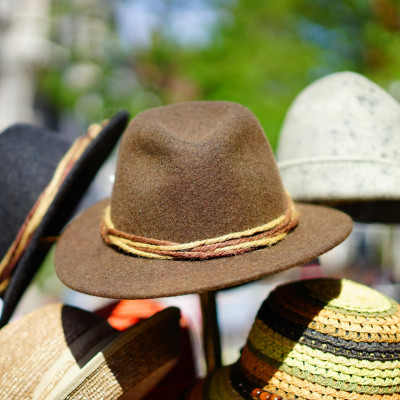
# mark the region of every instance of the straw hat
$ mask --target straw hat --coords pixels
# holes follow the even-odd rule
[[[62,304],[52,304],[41,308],[9,324],[0,331],[0,398],[5,399],[17,399],[48,400],[75,399],[106,400],[118,399],[123,395],[125,400],[142,398],[168,371],[174,364],[179,356],[180,346],[179,309],[169,308],[123,332],[118,332],[95,314]]]
[[[72,145],[54,132],[23,124],[13,125],[0,135],[0,223],[3,229],[0,235],[0,293],[3,299],[3,310],[0,322],[0,326],[4,325],[9,319],[20,298],[40,265],[52,241],[46,242],[43,238],[56,236],[67,221],[99,168],[111,151],[125,128],[128,115],[122,111],[105,124],[91,126],[86,134],[77,139]]]
[[[368,287],[348,280],[323,278],[285,284],[274,290],[261,306],[237,364],[218,370],[215,374],[199,383],[187,396],[188,400],[212,399],[309,400],[391,400],[400,399],[400,307],[395,301]]]
[[[343,241],[351,231],[352,224],[349,217],[335,210],[317,206],[293,204],[283,188],[273,154],[263,131],[255,116],[245,107],[229,102],[188,102],[148,110],[135,117],[126,130],[120,145],[115,181],[111,198],[95,204],[69,225],[61,237],[56,249],[55,262],[56,273],[65,284],[78,291],[104,297],[119,298],[151,298],[209,291],[250,281],[308,262]]]
[[[162,380],[146,395],[145,400],[173,399],[177,399],[182,391],[191,386],[196,380],[196,365],[193,350],[190,327],[183,315],[180,321],[181,333],[181,352],[179,358],[174,366]],[[112,302],[106,306],[95,311],[96,315],[100,316],[104,319],[114,328],[118,330],[124,330],[133,325],[141,321],[150,317],[165,308],[160,303],[153,299],[125,300],[127,299]]]
[[[298,95],[287,113],[280,137],[277,153],[278,163],[284,184],[296,200],[335,206],[349,213],[355,220],[363,222],[400,222],[400,214],[398,210],[400,203],[400,115],[400,104],[392,97],[374,83],[362,76],[352,72],[341,72],[329,75],[311,84]]]

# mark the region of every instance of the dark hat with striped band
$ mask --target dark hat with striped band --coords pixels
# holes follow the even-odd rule
[[[395,301],[368,287],[348,280],[323,278],[285,284],[274,290],[260,308],[238,362],[232,366],[223,368],[196,386],[187,397],[191,400],[206,399],[248,399],[325,400],[348,399],[357,400],[400,399],[400,307]]]
[[[0,223],[3,228],[0,237],[0,293],[3,300],[3,310],[1,316],[0,325],[4,325],[9,319],[20,298],[40,265],[49,247],[42,238],[56,236],[68,220],[78,202],[98,170],[113,148],[126,126],[128,115],[123,111],[102,125],[94,125],[89,128],[87,134],[80,137],[72,144],[64,139],[60,134],[25,124],[13,125],[0,134]]]
[[[0,398],[5,399],[59,400],[69,399],[112,400],[121,398],[133,400],[142,398],[175,364],[179,356],[181,345],[181,340],[179,320],[180,314],[178,309],[173,307],[164,310],[122,332],[115,330],[100,317],[90,312],[57,303],[45,306],[32,312],[9,324],[0,330]]]
[[[351,231],[352,221],[346,214],[324,207],[293,203],[283,187],[272,151],[262,128],[254,115],[246,108],[238,104],[220,101],[180,103],[148,110],[135,117],[126,130],[119,149],[115,181],[111,198],[93,205],[65,229],[56,248],[55,267],[58,278],[75,290],[94,295],[115,298],[151,298],[203,292],[241,284],[308,262],[340,243]]]

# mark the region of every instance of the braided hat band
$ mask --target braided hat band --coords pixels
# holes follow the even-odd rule
[[[200,240],[189,243],[178,243],[162,240],[146,238],[126,233],[116,229],[111,219],[111,210],[110,206],[107,207],[102,221],[100,230],[104,243],[115,248],[119,249],[128,254],[148,258],[169,260],[178,259],[203,260],[240,254],[267,246],[272,246],[285,238],[289,232],[297,226],[298,222],[298,215],[289,194],[287,192],[287,205],[284,213],[275,219],[263,225],[240,232],[231,233],[220,237]]]
[[[249,399],[322,400],[389,400],[400,399],[400,308],[397,302],[370,288],[349,280],[323,278],[289,283],[276,288],[264,302],[258,313],[238,362],[232,366],[220,370],[204,382],[200,394],[190,393],[190,400],[206,399],[215,400],[228,399],[232,400]]]

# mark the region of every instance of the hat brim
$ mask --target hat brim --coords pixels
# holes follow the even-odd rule
[[[296,204],[300,217],[298,226],[281,241],[273,246],[230,257],[201,261],[153,260],[127,255],[104,244],[99,229],[104,211],[110,200],[106,199],[92,206],[66,228],[56,247],[55,267],[58,277],[68,286],[77,291],[101,297],[134,299],[163,297],[211,291],[233,286],[256,280],[281,271],[309,262],[342,242],[351,233],[352,221],[345,213],[326,207],[302,204]]]
[[[400,163],[385,159],[330,159],[316,158],[316,159],[285,161],[278,163],[284,185],[295,200],[321,204],[335,207],[347,213],[357,222],[374,223],[400,223],[400,215],[398,211],[400,204]]]
[[[181,348],[181,341],[179,321],[180,313],[176,307],[170,307],[139,323],[122,332],[118,332],[104,337],[102,341],[89,347],[87,352],[82,359],[78,359],[76,363],[65,366],[67,357],[72,353],[71,349],[66,349],[66,354],[55,360],[41,380],[35,390],[36,398],[44,398],[48,400],[62,400],[68,398],[89,398],[93,399],[116,398],[123,395],[125,399],[141,399],[164,377],[177,361]],[[54,385],[54,376],[58,372],[61,376]],[[52,390],[48,390],[50,384],[53,384]]]
[[[63,227],[68,221],[76,206],[101,166],[116,144],[123,132],[128,122],[128,112],[120,112],[111,118],[98,135],[93,139],[79,159],[75,163],[60,187],[57,194],[37,229],[35,231],[29,244],[14,270],[10,282],[3,295],[3,309],[0,321],[0,327],[7,323],[23,293],[29,284],[49,249],[40,245],[40,239],[44,237],[58,235]]]

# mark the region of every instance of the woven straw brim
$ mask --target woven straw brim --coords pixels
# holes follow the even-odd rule
[[[175,308],[167,309],[121,333],[112,329],[106,322],[90,313],[59,304],[43,307],[0,331],[0,341],[2,348],[0,386],[0,397],[6,399],[24,399],[29,398],[37,400],[77,399],[106,400],[125,398],[130,399],[140,399],[164,376],[177,360],[180,350],[179,310]]]
[[[400,204],[400,163],[385,159],[348,159],[332,158],[328,159],[318,158],[303,160],[283,161],[278,163],[284,185],[291,194],[294,200],[333,206],[347,213],[356,221],[370,223],[374,222],[389,223],[400,223],[400,215],[398,211]]]
[[[62,184],[56,196],[40,224],[33,235],[31,240],[21,259],[16,266],[8,286],[3,296],[3,309],[0,321],[0,327],[4,326],[10,318],[16,306],[47,253],[48,249],[39,245],[42,237],[58,235],[71,216],[73,211],[100,167],[116,144],[123,132],[128,120],[128,113],[120,112],[109,121],[96,138],[94,138],[82,155],[76,162]]]
[[[111,298],[151,298],[203,292],[234,286],[251,281],[309,262],[337,245],[348,236],[352,228],[352,220],[342,212],[324,207],[301,204],[296,204],[300,217],[298,226],[282,241],[271,247],[261,249],[241,255],[203,261],[153,260],[126,255],[104,244],[99,231],[100,223],[109,200],[104,200],[92,206],[66,228],[56,248],[55,265],[56,273],[64,283],[75,290],[93,295]]]
[[[92,358],[92,354],[86,355],[86,359],[91,359],[82,368],[75,363],[63,377],[45,399],[50,400],[78,399],[105,400],[120,399],[122,395],[124,399],[141,399],[149,390],[155,386],[177,361],[180,352],[179,309],[169,308],[142,322],[125,331],[108,343],[100,343],[105,347]],[[42,380],[43,388],[48,386],[47,382]]]

